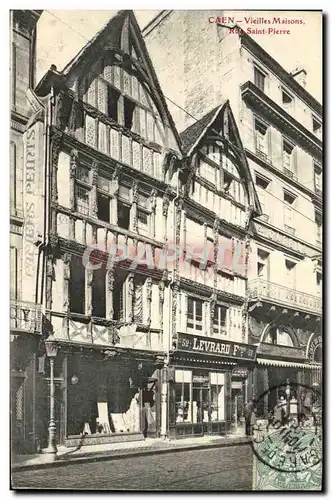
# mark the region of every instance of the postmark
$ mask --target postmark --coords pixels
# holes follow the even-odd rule
[[[294,383],[275,386],[259,396],[256,404],[258,408],[265,409],[269,401],[277,401],[268,418],[260,418],[259,413],[256,422],[253,426],[252,439],[251,443],[254,455],[254,489],[288,489],[292,490],[319,489],[321,481],[322,467],[322,454],[321,395],[319,389]]]

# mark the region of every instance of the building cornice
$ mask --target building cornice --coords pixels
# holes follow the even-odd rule
[[[268,119],[284,132],[287,131],[287,135],[291,138],[304,149],[321,161],[322,151],[322,143],[316,136],[290,115],[271,99],[252,82],[247,80],[241,87],[241,95],[243,99],[251,104],[257,109],[257,107],[261,109],[262,114],[268,115]]]
[[[242,45],[251,51],[254,55],[258,57],[259,61],[266,65],[272,71],[277,74],[278,78],[287,84],[292,91],[301,99],[320,117],[322,116],[322,105],[301,85],[273,58],[257,43],[247,34],[242,30],[239,36]]]
[[[279,248],[284,252],[285,248],[288,252],[293,253],[297,257],[302,258],[305,256],[312,257],[318,254],[321,254],[321,249],[304,241],[285,233],[282,231],[262,221],[254,221],[253,237],[255,240],[260,239],[263,241],[273,245],[274,247]]]

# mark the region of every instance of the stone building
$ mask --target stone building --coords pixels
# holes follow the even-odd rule
[[[248,345],[247,296],[247,283],[249,242],[248,237],[251,218],[261,213],[249,167],[239,133],[229,102],[225,101],[181,133],[183,159],[182,190],[179,200],[182,206],[178,221],[176,242],[184,252],[183,258],[176,264],[176,275],[178,299],[173,315],[173,343],[169,361],[169,433],[171,437],[208,434],[225,434],[237,427],[248,393],[247,376],[255,361],[256,347]]]
[[[209,23],[208,11],[163,11],[142,31],[161,84],[167,96],[186,110],[187,114],[178,115],[176,122],[180,130],[195,119],[201,119],[208,109],[215,107],[225,98],[229,99],[242,140],[263,213],[251,223],[250,234],[251,249],[248,276],[249,310],[250,314],[248,342],[257,346],[257,364],[250,374],[249,385],[256,395],[261,395],[270,388],[282,384],[280,394],[285,392],[287,383],[318,384],[321,376],[322,348],[321,322],[322,294],[322,106],[305,88],[306,70],[298,67],[290,74],[246,33],[240,29],[231,30],[220,23]],[[274,406],[278,391],[273,395],[265,395],[261,410],[265,415]]]
[[[25,297],[22,288],[22,276],[27,270],[22,267],[23,239],[23,234],[29,235],[29,221],[24,215],[24,204],[23,191],[29,184],[29,180],[24,171],[24,158],[23,133],[33,111],[26,95],[27,88],[34,85],[36,23],[41,15],[41,11],[15,10],[10,13],[11,52],[10,97],[11,106],[10,111],[10,272],[11,276],[10,287],[10,345],[11,367],[11,421],[12,443],[15,450],[28,451],[34,448],[35,424],[35,415],[31,395],[35,393],[35,374],[36,350],[41,332],[41,314],[34,296],[30,300]],[[34,242],[30,239],[31,243],[26,243],[31,254],[35,254]],[[33,293],[37,292],[34,287]]]
[[[11,296],[13,399],[17,432],[12,438],[19,444],[29,440],[29,450],[47,447],[55,455],[57,443],[69,446],[142,439],[145,435],[177,437],[229,433],[243,416],[243,405],[254,392],[259,393],[274,379],[274,366],[286,366],[289,380],[301,380],[319,366],[321,347],[319,320],[321,303],[316,295],[322,249],[316,243],[315,223],[303,234],[301,218],[322,207],[318,188],[321,142],[310,133],[306,135],[296,119],[269,101],[274,111],[265,118],[265,101],[254,105],[247,96],[250,78],[246,60],[238,64],[250,37],[234,36],[235,48],[215,25],[215,40],[194,33],[195,13],[164,12],[145,31],[149,53],[132,11],[119,11],[60,72],[53,64],[37,86],[27,79],[29,107],[21,131],[25,145],[16,195],[21,191],[21,236],[13,235],[13,246],[21,251],[21,257],[11,257],[11,263],[22,261],[21,270],[16,274],[20,292]],[[203,73],[206,55],[194,66],[190,47],[198,51],[199,43],[215,58],[219,49],[228,53],[234,78],[222,85],[222,65],[207,78]],[[290,174],[292,161],[285,168],[275,148],[281,117],[284,132],[307,167]],[[199,119],[185,123],[178,134],[159,82],[171,97]],[[310,110],[314,108],[316,125],[320,118],[319,105],[288,74],[297,103],[302,97]],[[296,195],[297,215],[293,226],[289,209],[282,218],[284,200],[276,201],[284,187],[289,196]],[[168,20],[184,15],[189,29],[181,30]],[[309,172],[309,151],[317,158],[315,183]],[[256,117],[268,145],[269,156],[264,157],[263,140],[255,128]],[[265,65],[271,60],[284,79],[284,70],[255,46]],[[176,60],[171,59],[177,44],[184,49]],[[163,48],[163,58],[155,58],[159,42]],[[264,400],[263,412],[273,401]]]

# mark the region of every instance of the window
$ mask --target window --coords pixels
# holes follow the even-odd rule
[[[118,194],[117,207],[117,212],[118,226],[124,229],[129,229],[130,225],[130,211],[131,207],[130,194],[130,189],[126,186],[119,186]]]
[[[296,196],[291,193],[284,191],[284,202],[288,204],[289,205],[293,205],[294,202],[296,198]]]
[[[110,198],[100,193],[97,193],[97,215],[98,219],[109,223],[110,221]]]
[[[202,320],[203,306],[203,302],[197,298],[188,297],[187,321],[187,328],[199,331],[202,331],[203,324]]]
[[[282,92],[282,103],[285,105],[290,105],[293,101],[293,99],[291,95],[284,90],[282,88],[281,94]]]
[[[133,316],[134,318],[134,322],[139,323],[143,323],[143,288],[145,280],[146,279],[141,276],[137,276],[137,274],[134,279],[134,297],[133,304],[134,312]]]
[[[270,182],[270,180],[266,178],[261,176],[256,173],[256,186],[264,190],[266,190]]]
[[[285,259],[286,279],[286,286],[290,288],[295,288],[295,279],[296,263]]]
[[[223,373],[210,373],[211,397],[211,410],[210,408],[211,421],[223,421],[224,419],[225,398],[224,389],[225,382]]]
[[[223,335],[227,335],[227,311],[228,311],[227,307],[220,305],[216,305],[215,308],[214,312],[213,329],[213,334],[218,336]]]
[[[76,211],[81,213],[85,215],[89,215],[89,197],[90,189],[84,187],[76,184],[75,187],[75,207]]]
[[[255,127],[256,147],[256,151],[265,154],[267,153],[267,126],[260,121],[255,118]]]
[[[83,166],[79,165],[76,169],[76,171],[75,175],[76,179],[84,182],[89,183],[89,169]]]
[[[108,109],[108,116],[114,120],[114,121],[118,122],[119,115],[118,114],[118,103],[120,95],[120,92],[119,92],[112,87],[108,85],[108,103],[107,101]]]
[[[321,137],[322,124],[316,119],[313,116],[313,131],[316,136]]]
[[[284,170],[289,176],[293,177],[294,171],[293,156],[293,152],[294,148],[293,145],[283,139],[283,166]]]
[[[224,169],[223,175],[224,173],[224,191],[228,193],[230,191],[232,180],[233,182],[233,177],[226,171]]]
[[[316,272],[316,282],[318,295],[321,295],[322,287],[322,274],[320,272]]]
[[[124,229],[129,230],[130,224],[130,207],[129,205],[122,202],[122,201],[118,200],[117,205],[117,210],[118,226]]]
[[[256,173],[256,180],[257,192],[259,199],[262,211],[262,219],[268,221],[269,217],[267,213],[266,200],[266,192],[268,187],[270,183],[270,180]]]
[[[257,87],[262,91],[264,92],[265,81],[266,75],[260,70],[255,66],[254,67],[254,82]]]
[[[286,230],[293,233],[294,234],[295,232],[293,218],[294,212],[293,207],[292,207],[296,198],[294,195],[286,191],[284,191],[284,203],[285,201],[284,210],[284,225]]]
[[[314,183],[315,191],[319,193],[321,193],[322,189],[322,171],[320,165],[319,165],[316,163],[314,163]]]
[[[113,298],[113,319],[116,320],[120,321],[124,321],[125,317],[124,306],[124,297],[125,281],[124,277],[117,277],[114,283]]]
[[[275,326],[271,326],[266,335],[264,341],[264,343],[268,343],[276,345],[282,345],[290,347],[294,347],[294,344],[290,335],[288,332],[282,329]]]
[[[139,234],[143,234],[148,235],[150,231],[150,212],[149,208],[150,202],[149,195],[142,193],[138,193],[137,214],[137,225]]]
[[[102,265],[101,268],[93,271],[92,292],[92,314],[93,316],[105,318],[106,316],[106,269],[104,265]]]
[[[28,69],[32,67],[31,60],[30,41],[28,36],[24,36],[18,33],[14,29],[13,33],[12,54],[12,65],[11,69],[12,81],[12,104],[25,113],[25,111],[28,111],[27,106],[26,91],[29,85],[33,86],[30,80],[30,72],[32,76],[32,72]]]
[[[269,270],[270,256],[269,252],[266,251],[261,249],[258,249],[257,254],[257,276],[262,279],[268,281],[269,279]]]
[[[85,312],[85,268],[82,262],[82,257],[72,255],[70,266],[69,294],[70,298],[70,311],[75,313],[84,314]]]
[[[189,370],[175,370],[175,409],[176,423],[191,422],[193,421],[192,416],[192,402],[191,398],[192,390],[192,372]]]
[[[125,127],[131,130],[133,125],[133,121],[135,108],[135,103],[126,97],[124,97],[124,123]]]
[[[10,173],[10,204],[11,208],[14,212],[15,214],[16,204],[16,196],[17,192],[16,185],[16,177],[17,169],[16,165],[17,161],[17,156],[16,145],[12,140],[10,143],[10,168],[11,166]]]
[[[320,213],[319,212],[315,212],[316,233],[317,243],[320,244],[322,243],[322,218]]]

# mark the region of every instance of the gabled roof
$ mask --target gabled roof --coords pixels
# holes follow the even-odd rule
[[[258,196],[255,187],[246,155],[235,119],[230,106],[229,100],[226,100],[212,110],[181,133],[180,136],[182,143],[182,152],[189,158],[199,149],[208,131],[211,131],[216,138],[220,135],[220,139],[226,138],[225,128],[227,128],[228,143],[230,148],[233,146],[238,158],[241,172],[241,176],[246,182],[250,202],[256,215],[261,215],[262,211]],[[217,121],[222,122],[222,130],[218,132],[212,128]],[[227,127],[224,126],[227,121]]]
[[[89,53],[93,48],[96,42],[103,34],[107,32],[109,28],[114,26],[117,21],[121,21],[121,18],[126,11],[119,11],[113,15],[95,35],[95,36],[88,41],[81,49],[71,61],[67,64],[63,70],[63,74],[69,74],[72,69],[73,69],[81,62],[87,57],[89,57]]]
[[[127,10],[121,10],[114,15],[104,26],[78,53],[66,66],[62,72],[58,72],[55,67],[50,69],[36,87],[36,92],[40,95],[46,95],[49,91],[48,87],[56,81],[60,84],[62,83],[67,84],[70,88],[76,68],[94,63],[104,50],[119,50],[120,53],[130,57],[132,56],[121,44],[126,37],[134,43],[135,49],[139,56],[139,64],[142,69],[141,73],[146,84],[149,88],[165,118],[171,128],[180,152],[181,150],[181,141],[172,117],[169,111],[155,71],[147,50],[138,24],[133,11]]]
[[[215,120],[216,117],[219,113],[226,101],[221,104],[209,112],[199,120],[196,121],[190,126],[182,132],[180,134],[182,145],[182,150],[184,154],[189,155],[200,140],[204,136],[206,131],[209,127]]]

